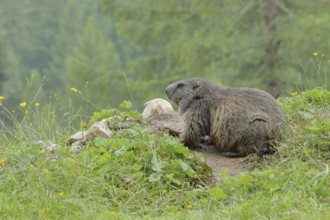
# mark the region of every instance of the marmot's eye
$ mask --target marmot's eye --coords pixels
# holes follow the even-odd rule
[[[177,88],[183,87],[185,85],[182,83],[178,83]]]

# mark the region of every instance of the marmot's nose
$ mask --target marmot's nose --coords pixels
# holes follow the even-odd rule
[[[165,92],[168,96],[168,91],[166,87]]]
[[[171,99],[171,97],[173,94],[173,84],[172,84],[168,86],[167,87],[165,90],[165,92],[168,98]]]
[[[165,92],[167,95],[168,97],[169,93],[169,85],[165,90]]]

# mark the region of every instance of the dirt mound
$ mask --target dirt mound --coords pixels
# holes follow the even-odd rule
[[[219,174],[222,169],[228,169],[230,175],[236,176],[240,173],[246,172],[251,170],[243,163],[244,158],[231,158],[225,157],[218,152],[213,145],[202,144],[200,148],[192,150],[189,150],[190,154],[193,155],[197,153],[201,153],[205,159],[206,164],[213,170],[213,175],[215,180],[219,180]],[[174,112],[169,112],[155,115],[146,119],[145,123],[149,124],[149,127],[154,131],[160,130],[161,131],[166,131],[175,136],[179,137],[184,130],[184,124],[182,116],[178,112],[172,111]]]

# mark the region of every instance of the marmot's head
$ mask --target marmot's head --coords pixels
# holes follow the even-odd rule
[[[180,80],[168,86],[165,91],[167,95],[168,98],[174,102],[179,105],[181,101],[185,101],[191,99],[194,95],[196,90],[203,84],[209,82],[205,80],[200,78],[187,78],[189,79]]]

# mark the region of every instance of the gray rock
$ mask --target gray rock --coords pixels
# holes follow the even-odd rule
[[[167,101],[163,99],[159,98],[155,98],[145,103],[145,108],[142,114],[143,119],[146,119],[150,117],[164,113],[174,112],[172,105]]]
[[[184,131],[184,126],[183,117],[177,112],[173,111],[173,112],[164,113],[150,117],[143,121],[154,131],[165,131],[171,134],[171,135],[178,136]]]
[[[95,123],[87,130],[78,132],[70,137],[66,142],[67,146],[69,146],[70,150],[76,151],[80,151],[83,147],[85,145],[86,141],[95,139],[97,137],[110,138],[113,132],[108,127],[106,119],[102,119],[104,120]]]
[[[34,143],[38,146],[36,147],[40,149],[45,149],[45,151],[54,152],[58,147],[59,149],[60,145],[52,143],[51,141],[47,140],[48,141],[39,140]]]

